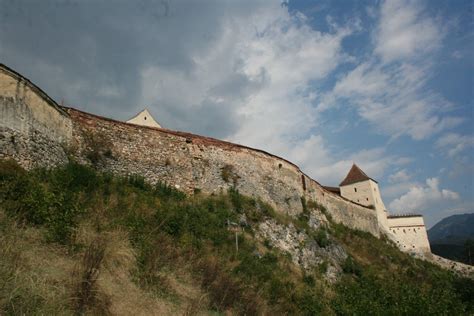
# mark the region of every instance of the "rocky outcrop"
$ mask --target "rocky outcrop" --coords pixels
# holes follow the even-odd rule
[[[342,272],[341,265],[347,257],[347,254],[341,246],[329,239],[320,245],[316,239],[306,231],[298,231],[293,224],[285,225],[279,224],[273,219],[269,219],[259,224],[257,232],[257,236],[263,243],[276,248],[290,256],[294,264],[299,266],[308,271],[320,266],[325,265],[323,272],[328,281],[332,282],[336,281],[340,273]],[[327,234],[325,238],[330,238]],[[322,226],[317,229],[323,229]],[[321,233],[326,234],[324,230]]]

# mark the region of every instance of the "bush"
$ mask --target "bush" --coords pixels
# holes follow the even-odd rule
[[[185,199],[186,195],[182,192],[172,187],[167,184],[162,182],[158,182],[155,186],[154,192],[157,197],[160,198],[167,200],[176,200],[181,201]]]
[[[315,241],[317,242],[319,246],[323,248],[327,247],[330,243],[330,241],[327,233],[325,229],[321,228],[319,228],[314,234],[313,236]]]
[[[350,256],[348,256],[343,263],[341,267],[344,273],[353,274],[357,276],[361,276],[362,274],[362,269],[356,261]]]
[[[224,182],[229,183],[230,183],[235,187],[237,186],[239,178],[240,178],[235,171],[235,169],[233,165],[227,164],[221,168],[221,177]]]

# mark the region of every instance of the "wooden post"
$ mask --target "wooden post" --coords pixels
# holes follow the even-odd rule
[[[239,232],[235,231],[235,235],[236,249],[236,253],[238,253],[238,233]]]

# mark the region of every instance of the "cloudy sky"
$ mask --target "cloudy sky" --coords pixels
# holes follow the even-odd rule
[[[450,214],[474,212],[474,130],[473,126],[474,6],[472,1],[289,1],[185,1],[163,0],[154,1],[0,0],[0,61],[28,77],[60,103],[124,121],[146,106],[163,127],[215,137],[270,151],[294,162],[315,179],[324,184],[337,185],[354,162],[379,182],[386,206],[393,213],[415,212],[424,214],[428,227]]]

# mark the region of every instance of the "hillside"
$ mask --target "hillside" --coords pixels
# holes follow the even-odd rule
[[[11,161],[0,161],[0,279],[5,281],[0,286],[0,314],[56,314],[171,315],[246,314],[339,315],[358,314],[389,315],[414,314],[421,310],[429,314],[474,314],[474,285],[472,280],[465,279],[401,252],[389,242],[333,222],[323,207],[312,201],[301,200],[303,210],[297,218],[278,213],[262,201],[244,196],[235,190],[207,196],[198,190],[189,196],[162,183],[152,186],[139,176],[117,177],[74,163],[49,171],[38,169],[27,172]]]
[[[473,265],[474,261],[474,214],[462,214],[458,215],[453,215],[443,219],[431,228],[428,232],[432,252],[443,257]],[[472,254],[470,257],[469,253],[469,249]]]

